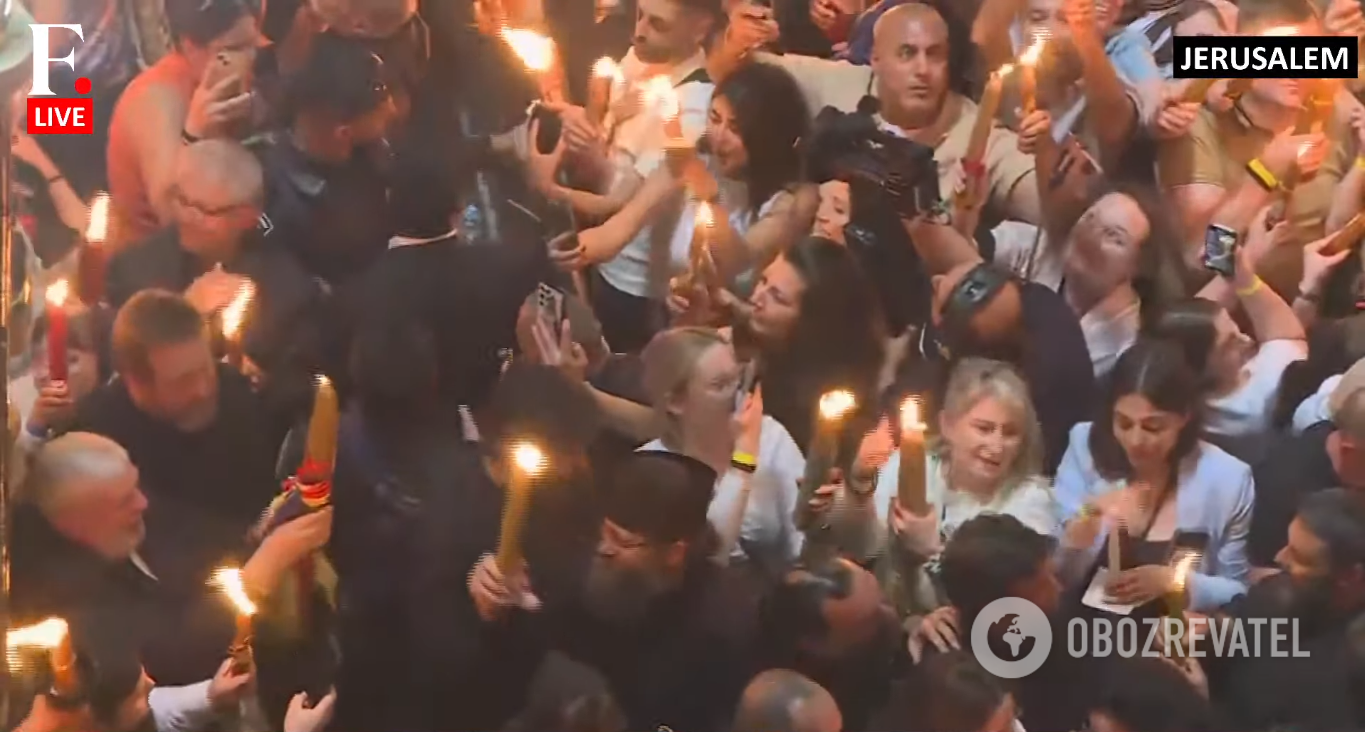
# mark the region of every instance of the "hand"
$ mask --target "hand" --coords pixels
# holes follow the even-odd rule
[[[1094,545],[1105,523],[1103,511],[1090,505],[1077,516],[1066,522],[1063,537],[1063,546],[1068,549],[1077,550],[1084,550]]]
[[[948,652],[952,650],[960,650],[960,632],[958,627],[960,618],[956,609],[950,605],[945,605],[934,610],[922,618],[920,624],[910,635],[908,642],[908,650],[913,660],[917,663],[921,660],[926,645],[932,646],[940,652]]]
[[[550,260],[561,270],[567,272],[580,271],[590,266],[601,263],[610,258],[605,251],[607,231],[606,224],[563,235],[550,243]],[[577,246],[571,249],[563,249],[558,245],[570,236],[577,236]]]
[[[764,415],[761,387],[757,387],[751,394],[747,395],[735,418],[735,424],[737,437],[736,444],[736,450],[757,456],[759,450],[762,424]]]
[[[75,399],[71,397],[68,383],[63,381],[45,383],[41,388],[37,399],[28,418],[28,424],[35,432],[47,430],[59,429],[74,421],[76,404]]]
[[[536,119],[531,122],[529,132],[528,157],[526,163],[528,182],[533,189],[547,198],[552,198],[558,185],[556,177],[561,166],[567,147],[567,135],[561,135],[554,149],[549,153],[541,153],[536,144],[540,128],[540,120]]]
[[[1287,222],[1281,221],[1272,226],[1267,225],[1272,206],[1265,206],[1256,213],[1248,227],[1244,244],[1235,251],[1239,276],[1253,277],[1264,258],[1271,252],[1288,241],[1290,236],[1290,228]]]
[[[1097,7],[1097,0],[1063,0],[1063,13],[1065,21],[1074,35],[1095,35],[1101,30],[1099,26],[1100,14]]]
[[[478,613],[483,620],[490,622],[500,617],[510,608],[519,608],[532,612],[539,610],[542,604],[531,590],[524,570],[514,574],[509,583],[497,565],[494,555],[484,554],[469,574],[468,588]]]
[[[875,480],[880,469],[889,459],[896,446],[896,440],[892,433],[889,417],[883,416],[872,431],[868,432],[860,443],[857,455],[852,466],[852,476],[860,482]]]
[[[1117,603],[1139,605],[1167,594],[1171,590],[1173,583],[1173,571],[1171,567],[1163,565],[1147,565],[1123,571],[1116,576],[1107,578],[1105,590],[1108,597]]]
[[[833,468],[830,472],[827,482],[814,491],[808,503],[809,512],[812,517],[818,517],[823,516],[830,511],[833,506],[836,495],[845,488],[842,472],[839,468]]]
[[[531,327],[532,336],[536,344],[542,365],[556,367],[573,381],[581,382],[586,380],[589,359],[584,348],[572,339],[570,322],[566,319],[561,323],[559,336],[556,338],[552,329],[543,318],[537,318]]]
[[[218,267],[205,273],[194,280],[184,294],[186,298],[202,316],[207,317],[227,306],[250,280],[243,276],[229,273]]]
[[[928,512],[924,515],[919,515],[901,505],[898,497],[893,497],[891,501],[890,519],[892,528],[903,548],[913,556],[925,558],[930,558],[938,555],[943,547],[938,515],[933,506],[929,506]]]
[[[1051,132],[1052,124],[1050,113],[1042,109],[1037,109],[1024,117],[1019,123],[1018,142],[1019,151],[1027,155],[1036,155],[1038,148],[1043,136]]]
[[[781,32],[773,15],[772,9],[746,2],[736,3],[730,12],[728,25],[725,32],[725,44],[743,55],[777,41]]]
[[[826,32],[834,28],[839,19],[839,10],[836,4],[831,0],[814,0],[810,5],[810,21],[820,30]]]
[[[1181,82],[1167,85],[1164,90],[1163,104],[1155,120],[1154,136],[1158,139],[1169,140],[1185,136],[1193,125],[1198,116],[1201,105],[1197,102],[1187,103],[1181,101],[1191,82]]]
[[[331,720],[336,699],[336,693],[333,688],[326,696],[313,706],[308,706],[307,694],[303,693],[296,694],[292,699],[286,713],[283,725],[284,732],[321,732]]]
[[[239,703],[249,689],[254,677],[254,669],[249,668],[243,671],[237,671],[233,659],[227,659],[220,666],[210,683],[208,691],[208,699],[212,708],[222,710],[232,708]]]
[[[700,201],[716,202],[719,196],[719,184],[698,155],[691,155],[682,166],[680,172],[680,177],[694,198]],[[712,203],[717,219],[723,218],[726,214],[719,204]],[[718,219],[717,226],[722,223]]]
[[[1323,17],[1323,27],[1327,34],[1341,36],[1360,36],[1365,34],[1365,17],[1357,0],[1331,0]]]
[[[15,157],[35,167],[46,179],[60,174],[50,158],[32,136],[21,130],[12,135],[12,152]]]
[[[1302,135],[1294,135],[1290,129],[1275,136],[1266,146],[1261,157],[1262,163],[1272,174],[1281,179],[1287,177],[1295,166],[1306,177],[1316,172],[1326,153],[1326,142],[1323,133],[1313,133]]]
[[[1303,250],[1303,273],[1299,288],[1299,292],[1306,295],[1318,294],[1327,275],[1338,265],[1350,255],[1352,250],[1348,248],[1333,254],[1325,254],[1326,247],[1334,242],[1330,235],[1306,245]]]
[[[1209,696],[1208,680],[1197,657],[1172,657],[1162,656],[1163,660],[1178,669],[1182,675],[1200,695],[1207,700]]]
[[[605,134],[601,126],[589,119],[585,107],[569,104],[547,105],[559,114],[562,124],[561,140],[566,142],[570,152],[574,154],[584,154],[597,151],[605,138]],[[533,131],[532,138],[536,137]]]
[[[266,536],[257,552],[265,551],[280,560],[280,565],[285,567],[292,566],[305,557],[323,548],[330,539],[333,522],[333,510],[330,506],[303,515],[277,527]]]
[[[1213,83],[1205,97],[1204,104],[1214,111],[1221,113],[1225,113],[1231,110],[1236,100],[1229,96],[1229,80],[1223,79]]]
[[[988,175],[973,175],[968,173],[962,161],[955,162],[950,175],[953,206],[952,226],[957,232],[970,241],[974,240],[984,206],[989,184]]]
[[[243,89],[245,82],[241,76],[223,71],[223,65],[214,61],[210,62],[199,85],[193,93],[184,125],[184,132],[201,139],[225,135],[231,124],[250,117],[253,109],[253,93],[249,90]]]

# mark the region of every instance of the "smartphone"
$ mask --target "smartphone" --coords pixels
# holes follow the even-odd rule
[[[537,286],[537,305],[545,322],[551,326],[553,332],[557,335],[565,316],[565,296],[563,292],[552,286],[542,282]]]
[[[1229,278],[1233,277],[1235,272],[1235,256],[1238,245],[1238,236],[1237,232],[1227,227],[1216,224],[1210,224],[1206,231],[1204,245],[1202,262],[1206,268],[1223,276]]]

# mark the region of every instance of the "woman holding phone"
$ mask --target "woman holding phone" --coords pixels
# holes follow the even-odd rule
[[[202,2],[168,2],[166,12],[176,49],[134,79],[117,104],[111,125],[108,158],[112,210],[111,247],[138,241],[170,223],[173,175],[177,153],[184,145],[215,137],[239,137],[246,132],[256,107],[252,86],[252,71],[260,38],[258,26],[259,5],[248,0],[206,0]]]

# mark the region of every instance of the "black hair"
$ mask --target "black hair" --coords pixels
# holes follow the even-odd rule
[[[956,650],[943,653],[929,653],[898,686],[882,719],[882,726],[887,729],[930,730],[937,732],[974,732],[981,730],[1006,700],[1009,693],[999,680],[987,671],[969,651]]]
[[[286,114],[292,117],[304,112],[318,112],[339,123],[348,123],[374,111],[389,100],[392,95],[386,81],[386,69],[382,59],[362,43],[330,34],[319,34],[312,43],[306,63],[288,81],[284,102],[287,107]]]
[[[1014,595],[1018,584],[1034,577],[1044,566],[1053,549],[1052,540],[1028,527],[1013,516],[1006,514],[982,514],[967,521],[954,532],[941,554],[941,578],[945,594],[962,619],[959,627],[970,628],[976,617],[986,606],[998,599]]]
[[[438,369],[434,339],[429,329],[415,322],[397,323],[376,317],[361,325],[352,344],[350,363],[351,374],[362,413],[372,429],[372,434],[394,437],[411,434],[427,422],[422,417],[432,411],[437,393]]]
[[[76,662],[76,672],[83,700],[96,720],[102,723],[112,723],[123,705],[137,689],[142,677],[143,671],[138,648],[133,635],[127,632],[131,619],[123,610],[93,609],[68,616],[69,629]]]
[[[741,138],[748,156],[747,184],[749,209],[755,213],[775,194],[798,181],[801,173],[801,162],[796,146],[809,132],[810,114],[801,90],[790,74],[778,65],[759,63],[749,63],[743,65],[717,85],[712,98],[725,98],[733,108]]]
[[[260,18],[262,10],[260,0],[165,0],[165,13],[172,37],[178,45],[188,42],[200,47],[204,47],[227,32],[244,17]]]
[[[1220,732],[1226,729],[1212,706],[1175,666],[1159,658],[1136,657],[1114,659],[1102,691],[1092,709],[1112,718],[1130,732]]]
[[[391,228],[394,234],[416,238],[434,238],[450,233],[453,227],[453,218],[459,207],[459,184],[448,163],[449,159],[439,148],[435,150],[408,145],[395,150],[392,183],[388,203]]]
[[[489,447],[500,450],[520,439],[533,435],[550,454],[569,456],[580,455],[595,437],[601,424],[600,413],[592,396],[580,383],[575,383],[556,368],[526,362],[522,359],[513,359],[494,389],[485,413],[481,415],[479,425],[482,438]]]
[[[1365,499],[1353,491],[1341,488],[1332,489],[1311,493],[1301,502],[1297,515],[1298,520],[1325,546],[1333,572],[1342,572],[1358,567],[1365,568]]]
[[[1163,340],[1141,339],[1121,355],[1109,377],[1107,390],[1089,434],[1088,445],[1096,469],[1102,477],[1111,480],[1130,478],[1131,465],[1123,448],[1115,437],[1113,428],[1115,404],[1123,397],[1133,395],[1145,397],[1156,409],[1189,417],[1170,455],[1170,468],[1174,476],[1181,461],[1196,448],[1201,434],[1204,393],[1198,378],[1177,346]]]
[[[822,638],[829,630],[823,608],[828,601],[848,599],[853,589],[854,576],[850,567],[842,561],[830,560],[809,567],[792,571],[769,589],[760,600],[760,626],[768,661],[776,665],[789,664],[794,662],[802,641]]]
[[[1209,371],[1209,360],[1217,341],[1216,321],[1225,310],[1222,306],[1210,300],[1198,297],[1188,297],[1165,308],[1146,325],[1146,335],[1170,341],[1181,349],[1186,361],[1200,379],[1202,388],[1206,390],[1213,387],[1213,376]]]

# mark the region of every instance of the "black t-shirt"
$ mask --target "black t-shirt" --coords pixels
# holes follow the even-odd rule
[[[1327,439],[1336,428],[1329,422],[1322,422],[1305,430],[1302,434],[1282,437],[1265,453],[1265,457],[1252,467],[1255,486],[1255,501],[1248,541],[1248,555],[1254,566],[1273,566],[1275,554],[1287,544],[1287,532],[1303,498],[1313,492],[1342,485],[1327,453]]]

